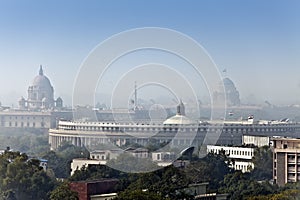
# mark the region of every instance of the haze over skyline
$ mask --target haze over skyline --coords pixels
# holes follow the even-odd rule
[[[115,34],[132,28],[149,27],[160,27],[173,29],[183,33],[193,38],[205,48],[220,70],[227,69],[227,76],[232,79],[240,93],[242,100],[252,96],[260,102],[267,100],[275,104],[300,104],[300,41],[299,37],[300,33],[300,1],[233,1],[170,1],[92,1],[75,3],[71,1],[32,1],[1,1],[0,6],[0,85],[0,101],[5,105],[16,104],[20,96],[27,97],[27,89],[34,76],[38,73],[39,65],[43,65],[45,74],[49,77],[54,87],[56,97],[61,96],[67,105],[71,104],[73,85],[81,64],[91,51],[102,41]],[[97,91],[104,93],[108,91]]]

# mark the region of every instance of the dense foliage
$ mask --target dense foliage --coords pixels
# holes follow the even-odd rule
[[[1,132],[0,135],[0,149],[5,149],[9,147],[13,148],[13,150],[22,152],[28,154],[26,155],[35,156],[39,156],[40,153],[48,151],[50,147],[49,145],[48,138],[48,133],[41,132],[37,130],[35,131],[37,132],[31,132],[33,131],[27,132],[18,132],[14,133],[8,132],[10,133]]]
[[[40,165],[39,160],[33,159],[29,159],[27,155],[23,153],[6,151],[3,155],[0,156],[0,192],[3,199],[20,199],[24,200],[39,199],[48,199],[50,190],[51,192],[54,188],[56,183],[55,179],[52,178],[46,174],[46,173]]]
[[[109,161],[108,166],[98,165],[93,165],[76,171],[74,175],[70,178],[70,164],[73,158],[81,157],[85,158],[89,157],[89,152],[84,148],[75,146],[69,143],[64,143],[56,152],[47,150],[48,145],[43,136],[32,137],[24,134],[21,139],[30,139],[31,143],[12,137],[11,141],[22,143],[17,147],[26,150],[38,142],[43,145],[35,147],[35,151],[40,150],[39,155],[43,158],[48,160],[48,169],[46,173],[39,165],[39,161],[34,159],[28,159],[27,154],[18,152],[6,152],[0,156],[0,199],[6,199],[15,200],[20,199],[24,200],[31,199],[49,199],[53,200],[62,199],[76,200],[79,196],[68,188],[68,182],[57,184],[55,178],[66,178],[70,181],[97,180],[108,178],[117,178],[119,181],[115,189],[119,191],[117,200],[138,199],[155,199],[159,200],[180,199],[193,199],[193,195],[186,193],[184,189],[190,184],[208,182],[208,192],[226,193],[230,199],[248,199],[252,200],[277,199],[296,199],[299,195],[299,185],[289,183],[286,187],[280,188],[275,185],[270,184],[269,181],[272,177],[272,151],[267,147],[258,148],[255,152],[253,160],[256,168],[249,173],[243,173],[240,171],[236,171],[229,167],[232,161],[228,159],[224,152],[218,155],[214,154],[209,154],[205,157],[201,159],[194,157],[186,168],[178,168],[171,166],[163,168],[147,173],[127,173],[122,171],[138,172],[141,168],[144,171],[150,171],[156,167],[154,163],[148,159],[141,160],[129,155],[125,154],[114,160]],[[159,146],[151,145],[147,148],[155,149]],[[115,168],[123,170],[118,172]],[[33,155],[37,155],[36,151]]]
[[[270,180],[272,179],[273,171],[273,155],[271,150],[268,146],[264,146],[264,147],[257,148],[254,153],[254,156],[252,160],[254,164],[255,168],[253,169],[251,173],[252,177],[256,179],[257,180]]]
[[[214,154],[210,153],[205,157],[203,158],[193,162],[185,168],[185,173],[191,183],[196,183],[209,182],[209,189],[214,192],[218,189],[219,185],[219,182],[223,180],[224,176],[232,172],[234,170],[229,167],[230,163],[230,160],[228,160],[225,154]]]
[[[54,173],[57,178],[66,178],[70,176],[71,169],[70,166],[72,159],[77,158],[87,158],[89,157],[89,153],[87,149],[83,147],[78,147],[73,145],[69,143],[65,143],[56,151],[46,151],[48,152],[42,154],[41,157],[47,160],[48,160],[48,168],[53,170]]]
[[[250,176],[250,173],[243,173],[240,171],[236,171],[236,172],[228,174],[224,177],[223,181],[221,181],[219,189],[220,194],[221,193],[227,193],[230,197],[230,199],[237,199],[235,200],[243,199],[250,196],[271,194],[275,192],[276,192],[277,187],[273,185],[271,185],[268,181],[260,182],[257,181]]]
[[[68,184],[70,183],[66,182],[63,182],[51,192],[50,196],[50,200],[78,200],[78,194],[70,189]]]

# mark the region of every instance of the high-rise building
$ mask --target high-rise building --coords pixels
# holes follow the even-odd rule
[[[273,164],[273,175],[274,183],[279,184],[277,185],[282,186],[285,184],[289,182],[295,182],[300,181],[300,139],[290,138],[275,138],[273,139],[274,143]]]

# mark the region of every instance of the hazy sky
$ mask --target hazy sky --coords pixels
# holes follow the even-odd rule
[[[129,29],[143,27],[161,27],[173,29],[188,35],[193,38],[205,48],[221,71],[226,67],[228,76],[232,79],[240,93],[242,99],[268,100],[275,103],[300,103],[300,1],[252,0],[246,1],[234,0],[191,1],[157,0],[145,1],[135,0],[127,1],[123,0],[117,1],[110,0],[104,1],[37,1],[30,0],[24,1],[2,0],[0,5],[0,101],[5,105],[17,104],[17,99],[22,95],[27,97],[27,87],[37,73],[41,63],[44,67],[44,72],[50,78],[55,90],[55,96],[62,96],[69,105],[76,75],[82,62],[93,48],[101,42],[112,35]]]

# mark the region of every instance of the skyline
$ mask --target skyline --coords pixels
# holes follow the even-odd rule
[[[75,4],[71,1],[48,1],[44,2],[32,1],[21,2],[15,1],[1,1],[0,6],[0,67],[1,71],[0,80],[0,102],[5,105],[17,104],[18,99],[22,96],[27,97],[27,88],[38,71],[39,66],[43,65],[45,73],[50,79],[55,91],[55,97],[61,96],[69,106],[75,79],[81,64],[91,51],[101,42],[114,34],[134,28],[149,27],[159,27],[173,29],[189,36],[203,46],[219,68],[220,72],[227,70],[226,76],[232,79],[240,93],[241,99],[248,99],[252,94],[260,102],[267,100],[275,104],[285,104],[300,103],[300,57],[300,42],[299,38],[300,32],[299,13],[300,3],[296,1],[285,2],[281,1],[245,1],[241,2],[232,0],[224,2],[168,1],[161,2],[157,1],[146,2],[132,1],[92,1]]]

